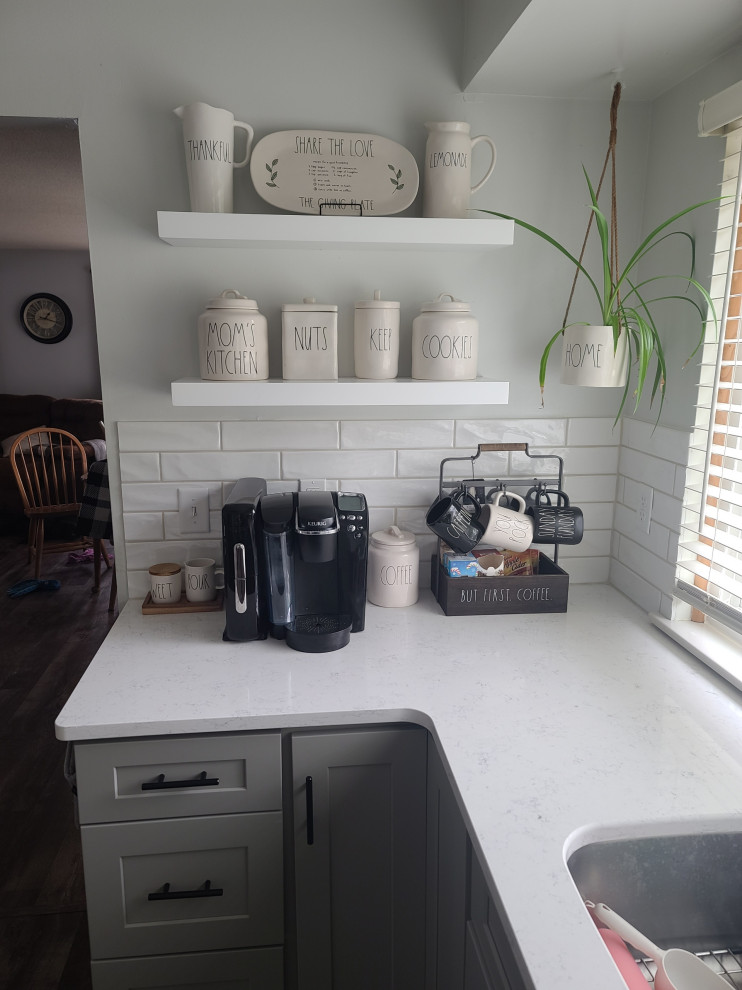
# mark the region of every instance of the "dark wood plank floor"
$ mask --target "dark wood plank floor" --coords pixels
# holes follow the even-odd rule
[[[73,797],[63,774],[65,745],[55,739],[53,722],[115,620],[108,607],[111,574],[104,569],[100,594],[92,595],[93,561],[69,564],[67,554],[45,555],[41,577],[59,579],[59,591],[36,591],[17,600],[7,597],[7,588],[34,575],[27,563],[24,526],[9,527],[6,521],[0,539],[0,990],[90,990],[89,956],[79,832],[74,821]]]

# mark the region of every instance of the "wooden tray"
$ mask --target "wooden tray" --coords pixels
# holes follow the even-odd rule
[[[219,590],[215,599],[208,602],[193,603],[188,601],[183,591],[179,602],[166,605],[156,605],[152,603],[151,593],[148,592],[142,604],[142,613],[146,615],[167,614],[175,614],[195,612],[212,612],[221,611],[223,606],[223,592]]]

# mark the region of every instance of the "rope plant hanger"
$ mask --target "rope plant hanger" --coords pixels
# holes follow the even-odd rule
[[[578,259],[553,236],[524,220],[497,211],[485,210],[481,212],[512,221],[549,243],[574,265],[575,273],[564,317],[559,330],[549,336],[540,358],[539,379],[542,408],[547,365],[552,349],[559,340],[563,342],[562,380],[564,384],[623,388],[614,422],[621,417],[628,397],[633,370],[635,376],[633,411],[638,409],[645,385],[651,380],[651,402],[659,397],[658,422],[664,402],[667,370],[664,347],[654,307],[672,300],[688,305],[695,328],[695,346],[685,364],[702,346],[708,317],[718,324],[710,293],[695,278],[695,239],[690,233],[675,226],[678,219],[719,199],[709,199],[689,206],[670,216],[644,236],[623,267],[619,268],[616,175],[617,116],[622,84],[617,82],[614,87],[610,111],[610,131],[608,148],[597,188],[593,188],[584,166],[582,170],[590,193],[590,216],[580,254]],[[648,254],[669,238],[678,238],[685,243],[688,254],[686,271],[663,271],[645,276],[639,275],[638,267]],[[602,322],[567,323],[579,273],[584,275],[597,301]],[[600,276],[593,279],[583,262],[593,220],[596,224],[601,248]],[[599,208],[598,199],[610,164],[611,170],[611,201],[609,216]],[[686,331],[685,325],[674,320],[666,325],[666,332]],[[681,292],[663,292],[668,280],[682,285]],[[611,360],[600,363],[599,353],[608,358],[609,340],[613,343]],[[594,341],[589,345],[575,342],[580,337]],[[650,364],[655,361],[654,374],[648,379]],[[588,327],[589,334],[577,334]]]
[[[614,285],[618,283],[619,276],[618,255],[617,195],[616,186],[616,163],[617,117],[622,88],[621,83],[617,82],[614,87],[610,110],[610,126],[609,143],[600,177],[595,192],[596,199],[599,198],[609,163],[611,167],[611,206],[609,218],[610,228],[610,275]],[[562,331],[566,326],[580,270],[578,266],[575,272],[562,324]],[[584,239],[578,260],[581,267],[595,213],[591,210]],[[617,289],[616,302],[620,304],[620,297]],[[542,406],[544,386],[541,384]]]

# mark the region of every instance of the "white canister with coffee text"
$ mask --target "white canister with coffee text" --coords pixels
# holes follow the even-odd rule
[[[200,373],[201,379],[211,381],[232,381],[265,380],[269,378],[267,320],[259,311],[256,302],[243,296],[235,290],[225,290],[220,296],[209,301],[207,308],[199,317],[198,326]]]
[[[284,380],[338,380],[337,328],[337,305],[316,302],[313,297],[306,297],[301,304],[283,304],[282,309],[282,367]]]
[[[385,607],[404,607],[414,604],[418,599],[419,569],[419,549],[412,533],[404,531],[393,525],[385,530],[377,531],[371,534],[368,552],[367,597],[370,603]]]
[[[375,380],[396,379],[398,371],[400,302],[381,300],[380,290],[374,290],[374,300],[356,302],[354,320],[354,352],[355,374],[357,378]]]
[[[422,304],[420,314],[413,321],[412,344],[412,379],[424,380],[449,381],[456,380],[474,380],[477,374],[479,326],[477,320],[472,314],[468,303],[455,299],[451,294],[441,293],[434,302]]]

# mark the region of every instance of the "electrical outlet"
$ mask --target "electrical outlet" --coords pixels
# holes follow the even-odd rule
[[[179,530],[181,534],[206,533],[210,532],[209,509],[209,501],[208,488],[178,488]]]
[[[299,483],[299,489],[302,491],[322,491],[326,490],[326,479],[301,479]]]
[[[637,484],[636,489],[637,505],[636,509],[637,517],[637,530],[643,533],[649,533],[650,529],[653,499],[653,490],[650,486],[643,484]]]

